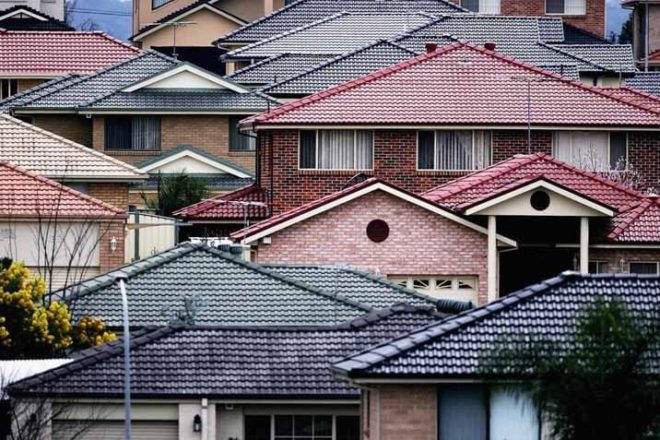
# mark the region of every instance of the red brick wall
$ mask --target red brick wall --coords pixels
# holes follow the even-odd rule
[[[629,162],[643,177],[642,190],[649,188],[660,191],[660,133],[656,132],[631,132],[628,136],[628,146]]]
[[[383,276],[390,275],[476,275],[479,280],[478,298],[480,303],[487,302],[487,236],[483,234],[382,192],[374,192],[274,234],[270,245],[259,244],[256,261],[260,263],[309,264],[330,264],[345,263],[372,273],[377,268]],[[386,221],[391,229],[388,239],[381,243],[372,242],[366,235],[366,227],[374,218]]]
[[[363,440],[437,440],[437,391],[434,385],[378,385],[369,388],[363,399],[363,406],[368,401],[368,417],[363,416]]]
[[[633,262],[656,262],[660,261],[660,250],[614,249],[595,249],[591,248],[589,258],[592,261],[603,261],[607,262],[607,272],[612,273],[628,273],[628,263]]]
[[[129,192],[127,183],[108,183],[102,182],[100,183],[90,183],[88,195],[126,211],[128,210],[128,202]]]
[[[99,246],[100,268],[101,272],[108,271],[120,266],[124,264],[125,226],[125,219],[109,222],[104,222],[100,224],[100,241]],[[111,241],[113,237],[117,239],[116,250],[112,251]]]

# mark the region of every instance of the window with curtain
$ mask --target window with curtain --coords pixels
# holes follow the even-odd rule
[[[604,171],[610,169],[625,169],[627,158],[627,137],[625,132],[590,132],[567,131],[563,132],[555,132],[553,136],[553,155],[558,159],[587,170],[596,171]]]
[[[299,168],[304,169],[343,170],[368,170],[373,168],[373,132],[364,130],[320,130],[316,131],[304,130],[300,134]]]
[[[148,116],[110,116],[105,118],[105,150],[155,151],[160,150],[161,136],[161,122],[160,117]]]
[[[634,274],[648,274],[655,275],[660,274],[660,263],[656,262],[629,262],[629,273]]]
[[[465,8],[471,11],[480,13],[485,14],[500,14],[500,0],[462,0],[461,5]]]
[[[574,15],[586,15],[586,0],[546,0],[546,13],[549,14]]]
[[[229,151],[236,152],[248,152],[256,150],[256,133],[252,132],[248,133],[242,133],[238,128],[238,123],[244,118],[243,116],[229,117]]]
[[[418,132],[418,170],[435,170],[456,171],[481,169],[490,165],[492,161],[492,135],[490,131],[422,131]]]

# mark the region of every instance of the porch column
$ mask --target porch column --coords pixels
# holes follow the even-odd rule
[[[580,272],[585,274],[589,272],[589,217],[581,217],[580,222]]]
[[[492,215],[488,217],[488,255],[487,260],[488,268],[488,278],[487,282],[488,286],[487,290],[488,294],[488,302],[491,302],[497,299],[497,265],[497,246],[496,217]]]

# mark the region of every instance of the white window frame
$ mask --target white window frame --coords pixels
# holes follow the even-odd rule
[[[406,285],[404,287],[435,297],[444,293],[453,295],[464,294],[474,294],[478,293],[478,275],[394,275],[387,278],[393,284],[401,286],[405,281]],[[433,289],[418,289],[413,286],[416,279],[426,279],[430,280],[434,287]],[[438,280],[446,280],[451,281],[452,288],[447,289],[439,289],[435,288]],[[458,286],[460,281],[470,279],[470,284],[474,284],[474,288],[459,288]]]
[[[459,129],[455,130],[416,130],[416,150],[415,161],[416,171],[427,172],[469,172],[478,170],[483,168],[475,169],[475,132],[477,131],[490,132],[491,143],[490,148],[489,166],[493,164],[493,157],[494,153],[493,142],[493,130],[462,130]],[[472,139],[472,161],[471,168],[467,169],[439,169],[437,162],[437,135],[438,131],[470,131]],[[419,168],[419,151],[420,145],[419,141],[420,137],[419,132],[433,132],[434,140],[433,165],[433,169],[423,169]]]
[[[243,414],[243,422],[245,422],[245,417],[250,416],[266,416],[270,417],[270,440],[276,440],[275,431],[275,418],[278,416],[301,416],[332,417],[332,432],[331,439],[324,435],[323,439],[333,440],[337,440],[337,417],[341,417],[345,416],[356,417],[361,420],[360,414],[335,414],[319,413],[313,412],[308,414],[297,412],[278,413],[266,414]]]
[[[566,7],[565,4],[567,0],[563,0],[564,2],[564,12],[560,13],[554,13],[548,12],[548,9],[547,0],[545,0],[544,9],[545,15],[556,16],[586,16],[587,14],[587,0],[583,0],[584,2],[584,12],[580,14],[567,14],[565,11]]]
[[[638,261],[629,261],[628,264],[628,272],[629,274],[633,274],[633,272],[631,272],[631,264],[652,264],[656,266],[656,270],[655,275],[660,275],[660,261],[655,261],[642,260]],[[653,274],[648,274],[651,275]]]
[[[560,132],[564,133],[567,132],[572,133],[570,134],[581,132],[601,132],[607,133],[608,137],[607,153],[607,157],[606,161],[608,165],[609,169],[600,170],[596,170],[602,172],[614,171],[611,167],[611,156],[612,152],[611,137],[613,132],[625,132],[625,169],[618,171],[627,171],[629,164],[629,132],[621,130],[622,131],[608,131],[604,130],[598,131],[572,130],[567,130],[563,131],[559,130],[555,130],[552,134],[552,147],[551,145],[552,156],[556,158],[557,157],[556,150],[557,147],[555,139],[556,134]],[[570,163],[573,165],[579,167],[580,165]],[[571,142],[573,142],[573,138],[571,136]]]
[[[610,262],[606,260],[589,260],[589,264],[596,264],[597,272],[591,272],[590,270],[590,273],[600,274],[603,273],[608,273],[607,271],[605,272],[601,272],[597,269],[599,269],[599,265],[603,264],[607,266],[608,266],[608,271],[609,269]]]
[[[15,95],[16,94],[20,92],[19,88],[18,79],[14,78],[0,78],[0,100],[9,98],[10,97]],[[7,95],[2,95],[1,90],[5,83],[7,84],[8,93],[10,93]],[[12,93],[11,91],[12,88],[14,88],[16,92]],[[14,87],[11,86],[14,84]]]
[[[365,130],[353,129],[343,130],[341,129],[307,130],[302,129],[298,131],[298,149],[297,153],[298,169],[300,171],[332,171],[336,172],[359,171],[373,171],[375,163],[375,130]],[[354,161],[355,161],[357,145],[357,132],[370,132],[372,141],[371,150],[372,148],[371,168],[319,168],[319,135],[321,131],[353,131],[353,147]],[[312,168],[302,168],[301,163],[302,131],[315,131],[315,159],[316,167]]]
[[[494,15],[500,15],[501,13],[501,0],[479,0],[479,4],[482,1],[496,1],[497,3],[497,12],[493,12],[485,13],[481,12],[481,6],[480,4],[479,11],[471,11],[473,12],[481,14]],[[466,1],[465,0],[461,0],[460,3],[461,7],[466,7],[462,4]]]

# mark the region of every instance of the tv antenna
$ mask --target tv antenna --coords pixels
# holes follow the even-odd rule
[[[173,30],[173,48],[171,56],[178,59],[176,38],[176,34],[177,28],[186,26],[191,25],[197,24],[197,22],[187,21],[167,21],[163,22],[146,23],[147,26],[172,26]]]

